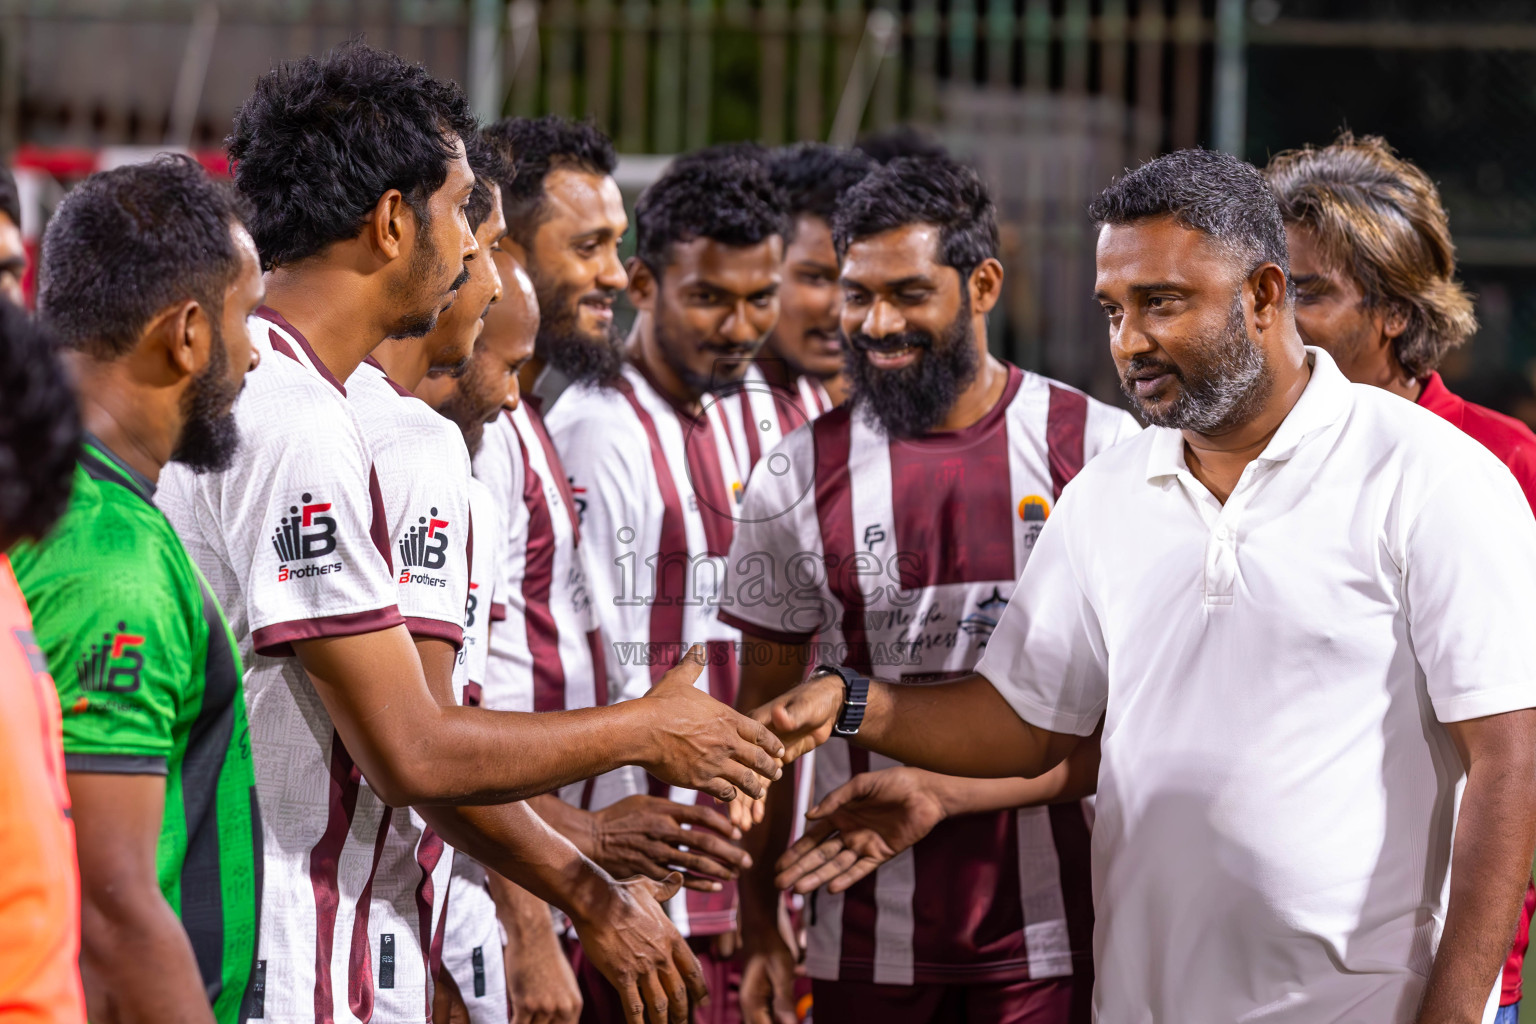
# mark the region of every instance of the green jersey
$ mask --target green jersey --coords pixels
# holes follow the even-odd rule
[[[242,1003],[253,971],[260,900],[260,830],[239,655],[219,605],[167,520],[152,503],[153,485],[114,456],[99,440],[87,437],[66,514],[44,542],[20,546],[11,553],[15,574],[33,614],[36,637],[52,671],[63,712],[65,767],[69,773],[164,774],[166,801],[157,853],[160,888],[185,925],[215,1017],[222,1024],[243,1020]]]

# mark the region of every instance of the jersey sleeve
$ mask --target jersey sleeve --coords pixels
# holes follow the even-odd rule
[[[1438,720],[1455,722],[1536,706],[1536,657],[1530,652],[1530,610],[1536,607],[1536,522],[1516,481],[1494,457],[1469,443],[1467,457],[1458,461],[1457,474],[1433,487],[1407,531],[1403,566],[1409,633]]]
[[[1041,532],[1026,567],[975,670],[990,681],[1024,721],[1048,731],[1085,736],[1091,734],[1107,705],[1107,651],[1098,615],[1083,586],[1072,549],[1071,508],[1078,489],[1069,485]]]
[[[47,657],[63,709],[63,744],[68,771],[134,774],[165,774],[174,746],[174,728],[188,711],[187,702],[200,699],[200,604],[189,591],[189,579],[149,543],[120,547],[108,542],[81,553],[89,534],[59,536],[56,544],[42,546],[24,578],[34,615],[37,640]],[[176,543],[167,526],[163,536],[141,527],[138,539]]]
[[[321,421],[316,416],[299,437],[291,429],[275,433],[247,456],[245,471],[224,473],[219,515],[236,529],[248,531],[243,543],[230,554],[246,563],[233,565],[245,588],[249,622],[256,652],[271,656],[292,655],[291,641],[362,633],[388,628],[401,622],[388,556],[388,534],[378,480],[355,423],[342,411]]]
[[[720,620],[752,636],[791,645],[805,644],[830,622],[834,613],[820,584],[825,572],[813,487],[813,431],[803,427],[790,434],[759,462],[743,495],[743,504],[727,561],[719,613]]]
[[[445,433],[435,437],[414,436],[398,438],[378,453],[379,464],[390,480],[391,499],[387,504],[391,511],[389,547],[397,583],[397,605],[413,637],[443,640],[457,647],[462,645],[470,578],[468,541],[471,519],[468,457],[455,430],[447,420],[440,421]]]
[[[645,560],[658,549],[659,511],[648,446],[639,423],[624,425],[615,415],[569,415],[577,410],[566,410],[567,415],[545,421],[571,481],[580,514],[580,540],[610,685],[610,704],[643,695],[651,686],[649,657],[652,568]]]

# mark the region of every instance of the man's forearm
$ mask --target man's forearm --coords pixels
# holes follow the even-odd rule
[[[629,764],[645,763],[652,731],[637,703],[616,706],[541,713],[506,712],[444,705],[428,711],[435,721],[418,725],[419,733],[409,751],[398,751],[390,763],[397,768],[399,792],[391,803],[463,805],[500,804],[527,799]]]
[[[547,793],[529,799],[527,803],[544,821],[573,844],[585,857],[595,857],[593,814],[566,802],[553,793]]]
[[[796,792],[787,777],[770,787],[765,798],[763,820],[743,835],[742,844],[752,859],[751,866],[742,870],[739,886],[743,937],[750,945],[758,935],[777,935],[780,892],[775,883],[775,863],[788,846],[794,823]]]
[[[111,894],[109,906],[86,897],[82,904],[81,974],[90,1020],[97,1024],[215,1024],[192,947],[181,921],[157,889],[139,894]]]
[[[558,949],[558,939],[549,905],[524,889],[495,872],[488,872],[489,887],[498,916],[508,935],[509,956],[524,955],[547,952],[552,943]]]
[[[489,807],[417,807],[424,820],[449,844],[544,901],[580,921],[589,921],[601,914],[614,880],[522,802]]]
[[[1047,772],[1067,756],[1076,745],[1077,737],[1061,737],[1026,724],[984,676],[972,675],[951,683],[917,686],[872,681],[864,720],[854,743],[912,766],[948,775],[976,778],[1035,777]]]
[[[1095,794],[1100,757],[1098,737],[1086,739],[1064,760],[1040,776],[1030,779],[980,779],[934,775],[931,785],[949,817],[1024,807],[1073,802]]]
[[[1509,951],[1519,917],[1536,839],[1532,808],[1536,806],[1536,782],[1529,772],[1513,765],[1475,764],[1469,771],[1460,806],[1453,845],[1451,886],[1444,930],[1428,983],[1418,1024],[1457,1024],[1480,1021],[1483,1009]]]

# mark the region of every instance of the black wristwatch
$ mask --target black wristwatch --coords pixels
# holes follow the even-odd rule
[[[841,678],[844,684],[844,701],[840,712],[833,726],[833,735],[851,737],[858,733],[865,715],[870,679],[844,667],[823,664],[818,666],[813,674],[832,674]]]

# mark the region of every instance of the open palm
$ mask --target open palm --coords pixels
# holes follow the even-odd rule
[[[915,768],[901,767],[859,774],[830,794],[806,815],[814,822],[777,862],[776,886],[805,894],[825,885],[831,893],[841,893],[928,834],[947,814],[935,792],[926,783],[933,775]]]

